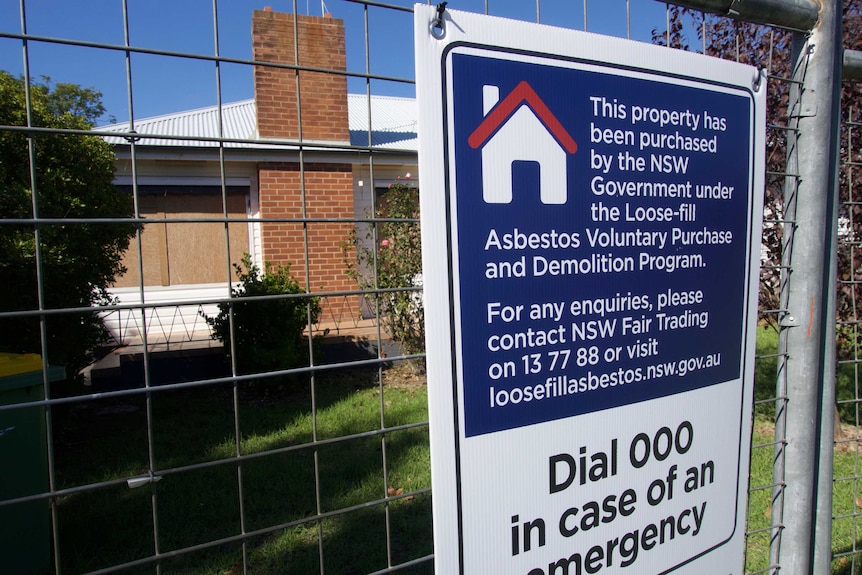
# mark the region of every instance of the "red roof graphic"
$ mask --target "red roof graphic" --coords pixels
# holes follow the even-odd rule
[[[482,146],[522,103],[526,102],[544,125],[568,153],[573,154],[577,151],[577,144],[543,101],[526,81],[521,81],[502,101],[497,104],[468,138],[468,144],[474,149]]]

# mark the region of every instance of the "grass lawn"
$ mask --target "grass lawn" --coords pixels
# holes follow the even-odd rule
[[[832,553],[839,556],[833,562],[832,572],[836,575],[857,575],[862,572],[862,555],[847,553],[862,549],[862,535],[855,516],[862,506],[862,485],[857,481],[835,481],[833,491],[833,517],[843,517],[832,521]],[[752,531],[769,527],[771,519],[771,489],[759,489],[752,492],[749,497],[747,530]],[[746,572],[757,572],[767,568],[769,564],[769,541],[772,531],[763,531],[750,536],[747,543]],[[771,485],[773,449],[771,445],[754,450],[752,454],[750,487]],[[834,475],[836,479],[858,475],[860,468],[858,448],[855,444],[852,450],[843,449],[836,452],[834,462]],[[772,424],[762,420],[757,422],[753,440],[753,444],[765,444],[773,441]]]
[[[862,538],[856,516],[862,509],[862,485],[856,478],[862,471],[862,435],[855,412],[855,366],[851,364],[840,364],[836,376],[836,397],[839,403],[838,410],[842,424],[834,457],[832,551],[836,558],[832,564],[832,572],[837,575],[862,574],[862,555],[853,553],[858,549],[862,550]],[[766,401],[755,406],[755,426],[752,444],[763,446],[752,450],[749,506],[747,531],[756,531],[770,526],[772,489],[763,487],[772,485],[772,467],[774,452],[774,428],[772,421],[775,411],[774,402]],[[755,367],[755,400],[766,400],[775,396],[774,388],[777,368],[778,334],[771,327],[758,330],[757,345],[758,358]],[[750,535],[747,545],[746,572],[756,572],[769,567],[769,540],[773,532],[765,531]]]
[[[421,425],[375,435],[376,430],[427,422],[426,386],[404,366],[387,371],[382,388],[377,382],[377,370],[339,371],[316,377],[316,417],[312,417],[312,398],[307,385],[291,384],[284,389],[260,387],[242,392],[235,402],[231,386],[153,393],[151,429],[147,425],[147,406],[143,398],[93,402],[55,410],[55,449],[59,489],[147,474],[148,434],[152,434],[153,458],[162,480],[131,490],[124,482],[60,498],[58,508],[62,573],[81,573],[152,556],[156,538],[160,554],[261,530],[261,534],[248,541],[246,552],[251,573],[319,573],[321,560],[327,573],[368,573],[432,554],[430,469],[427,426]],[[242,572],[243,545],[235,541],[162,561],[162,572],[229,574]],[[236,463],[235,419],[239,419],[241,454],[255,456]],[[402,573],[432,573],[431,561]],[[133,573],[155,573],[151,565],[123,571]],[[310,446],[315,431],[320,445]]]
[[[146,474],[149,459],[148,436],[152,436],[152,456],[162,480],[132,490],[123,482],[60,498],[58,508],[62,573],[75,574],[146,558],[154,554],[156,540],[160,554],[205,545],[198,550],[162,560],[162,572],[231,575],[242,573],[243,546],[235,541],[209,547],[207,543],[254,532],[245,549],[250,572],[257,574],[303,574],[320,572],[321,561],[326,573],[369,573],[432,554],[430,467],[427,425],[408,426],[428,421],[425,379],[413,376],[406,365],[384,370],[382,387],[375,369],[331,372],[317,376],[314,398],[303,384],[245,389],[235,398],[231,386],[153,393],[150,428],[144,398],[92,402],[54,409],[58,490]],[[855,477],[860,471],[859,445],[847,440],[835,453],[833,553],[846,554],[862,543],[854,515],[862,508],[862,493]],[[773,446],[765,445],[753,451],[747,531],[756,531],[771,525],[771,491],[772,475]],[[759,330],[757,360],[755,395],[759,400],[774,396],[777,334]],[[770,529],[748,537],[746,572],[756,572],[768,568]],[[772,401],[756,406],[754,445],[773,442]],[[858,556],[850,554],[833,560],[833,574],[861,574]],[[857,427],[842,407],[843,438],[857,437]],[[431,574],[434,563],[427,561],[399,573]],[[839,389],[856,379],[841,366]],[[131,573],[155,573],[152,563],[124,571]],[[244,460],[237,463],[236,427]],[[386,428],[409,427],[379,434],[382,422]]]

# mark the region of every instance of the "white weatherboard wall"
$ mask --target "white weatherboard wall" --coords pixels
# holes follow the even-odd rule
[[[593,573],[742,573],[762,202],[765,82],[754,68],[640,43],[448,10],[435,27],[436,7],[416,5],[415,22],[425,298],[437,573],[545,575]],[[549,181],[566,189],[546,192]]]
[[[211,302],[230,297],[231,285],[224,283],[219,284],[190,284],[186,285],[147,287],[145,293],[145,301],[142,302],[140,288],[112,288],[109,293],[116,299],[116,303],[125,306],[139,306],[145,303],[154,307],[145,309],[147,338],[150,343],[178,343],[196,340],[211,340],[211,330],[202,314],[209,317],[216,317],[219,312],[218,304]],[[102,320],[117,345],[129,345],[141,342],[144,332],[143,320],[139,307],[127,307],[122,309],[102,313]]]

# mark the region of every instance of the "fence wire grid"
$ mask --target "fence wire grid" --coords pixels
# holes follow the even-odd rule
[[[95,6],[21,0],[0,8],[0,68],[22,77],[20,111],[0,116],[0,141],[14,142],[22,187],[31,190],[25,212],[0,198],[2,247],[28,249],[19,299],[0,303],[1,331],[18,337],[20,351],[39,353],[41,377],[0,393],[0,440],[24,429],[35,444],[3,452],[3,475],[19,470],[0,494],[2,534],[26,551],[10,572],[91,573],[432,573],[433,569],[430,464],[423,350],[413,344],[392,344],[391,332],[422,318],[421,274],[401,263],[419,261],[417,249],[397,252],[418,230],[418,214],[393,210],[395,193],[416,193],[416,118],[412,58],[393,58],[393,49],[412,54],[412,7],[367,0],[274,3],[274,10],[246,11],[240,33],[231,21],[239,8],[214,0],[174,14],[173,7],[117,0],[99,33],[49,27],[46,11],[73,10],[88,19]],[[772,109],[767,129],[768,165],[761,275],[761,304],[745,573],[782,573],[787,438],[788,284],[791,278],[798,166],[786,160],[795,138],[789,53],[793,31],[736,22],[651,1],[521,3],[481,0],[450,4],[453,8],[626,37],[743,61],[767,70]],[[838,242],[839,346],[835,408],[832,573],[860,573],[860,417],[858,285],[862,117],[858,106],[845,102],[841,115],[842,143]],[[46,172],[62,169],[44,154],[96,141],[108,146],[116,193],[129,199],[128,210],[89,212],[52,196]],[[129,240],[119,244],[117,265],[126,267],[97,299],[58,297],[71,286],[56,252],[75,258],[75,231],[117,230]],[[88,123],[47,121],[44,93],[63,94],[64,81],[103,90],[106,107]],[[62,57],[90,62],[119,93],[70,73],[50,81],[51,62]],[[105,326],[93,357],[76,357],[69,323]],[[270,349],[251,332],[283,334],[285,324],[293,329],[285,348]],[[249,265],[268,272],[269,285],[241,263],[246,253]],[[189,26],[211,31],[179,43]],[[60,100],[61,108],[87,114],[74,100]],[[844,98],[859,96],[859,87],[847,82]],[[398,305],[408,319],[398,328]]]

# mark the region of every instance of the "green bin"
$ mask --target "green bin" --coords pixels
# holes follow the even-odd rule
[[[47,446],[44,407],[25,407],[0,411],[0,502],[47,492],[49,488],[47,462]],[[51,571],[51,533],[49,503],[47,498],[28,502],[0,506],[0,557],[2,561],[1,572],[27,575],[43,575]],[[0,406],[44,400],[42,360],[39,355],[0,353]],[[65,379],[64,369],[60,367],[49,367],[48,376],[49,381]]]

